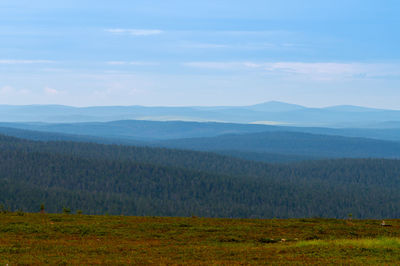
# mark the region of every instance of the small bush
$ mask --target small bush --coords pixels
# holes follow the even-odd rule
[[[241,240],[235,237],[225,237],[227,238],[222,238],[218,241],[223,242],[230,243],[228,242],[234,243],[241,242]]]
[[[266,238],[260,238],[258,241],[258,242],[263,243],[277,243],[280,241],[276,239]]]
[[[66,214],[70,214],[71,213],[71,209],[66,207],[63,207],[63,213]]]

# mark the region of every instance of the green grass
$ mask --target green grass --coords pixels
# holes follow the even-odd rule
[[[343,247],[347,246],[363,248],[372,249],[378,249],[382,248],[389,249],[400,249],[400,238],[386,237],[380,238],[374,238],[352,239],[341,239],[326,241],[328,240],[320,240],[300,241],[295,245],[298,247],[309,247],[316,246],[321,247],[332,246]]]
[[[31,264],[182,264],[222,264],[226,265],[239,264],[369,264],[396,264],[400,259],[400,220],[385,220],[390,226],[384,227],[380,225],[381,221],[371,220],[305,219],[228,219],[104,216],[73,215],[63,214],[32,214],[8,213],[0,215],[0,265]]]

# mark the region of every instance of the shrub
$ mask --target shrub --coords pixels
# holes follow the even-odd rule
[[[66,207],[63,207],[63,213],[66,214],[70,214],[71,213],[71,209]]]

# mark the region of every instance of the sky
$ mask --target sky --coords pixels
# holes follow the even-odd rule
[[[260,0],[205,0],[201,1],[159,0],[138,1],[134,0],[71,0],[65,1],[33,0],[0,0],[0,104],[58,104],[78,106],[113,105],[180,106],[250,105],[268,101],[280,101],[314,107],[338,105],[355,105],[400,110],[400,1],[394,0],[282,0],[278,1]]]

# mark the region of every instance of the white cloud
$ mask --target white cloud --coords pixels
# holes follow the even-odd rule
[[[8,96],[25,95],[30,93],[30,91],[25,89],[17,89],[11,86],[4,86],[0,88],[0,95],[4,96]]]
[[[277,71],[290,73],[303,74],[331,74],[335,75],[340,74],[353,74],[361,71],[365,67],[361,64],[347,63],[329,63],[324,62],[320,63],[314,63],[292,62],[278,62],[274,63],[255,64],[251,67],[259,67],[263,68],[268,71]]]
[[[184,43],[180,46],[184,48],[201,49],[221,49],[226,48],[224,49],[247,50],[270,50],[285,49],[285,50],[289,49],[293,49],[299,46],[299,45],[291,43],[285,43],[275,42],[277,43],[269,42],[242,42],[240,43],[225,44],[211,43]]]
[[[208,43],[188,43],[186,44],[180,45],[185,48],[203,49],[213,49],[226,48],[230,48],[230,46],[224,44]]]
[[[187,62],[182,64],[188,67],[237,71],[244,70],[249,70],[260,71],[264,73],[272,75],[305,77],[309,79],[320,80],[349,79],[369,78],[392,77],[400,77],[400,64],[348,63],[324,62],[311,63],[307,62]]]
[[[124,34],[136,36],[144,36],[157,35],[163,33],[163,31],[162,30],[154,29],[107,29],[104,31],[114,34]]]
[[[245,67],[245,63],[241,62],[186,62],[182,65],[189,67],[199,68],[218,69],[222,70],[233,69],[237,69]]]
[[[399,64],[368,63],[341,63],[323,62],[315,63],[293,62],[279,62],[275,63],[269,63],[258,65],[264,70],[271,73],[280,73],[304,76],[314,79],[322,80],[345,79],[376,78],[384,76],[395,76],[400,77]]]
[[[54,63],[54,61],[48,60],[13,60],[8,59],[4,60],[0,60],[0,64],[43,64]]]
[[[127,84],[124,82],[111,82],[107,84],[106,83],[106,88],[93,91],[93,96],[97,98],[97,97],[101,99],[108,99],[108,98],[117,96],[118,97],[127,97],[136,96],[141,94],[145,94],[148,92],[145,90],[134,87],[134,84]]]
[[[212,33],[222,34],[229,35],[240,35],[238,36],[245,35],[253,35],[272,36],[293,35],[297,33],[291,31],[277,30],[231,30],[226,30],[224,31],[212,31]]]
[[[157,62],[152,62],[134,61],[110,61],[106,63],[109,65],[125,65],[142,66],[156,66],[160,64]]]
[[[0,89],[0,94],[7,94],[12,93],[16,90],[12,87],[10,86],[5,86],[1,88]]]
[[[47,87],[46,88],[45,86],[44,91],[47,95],[57,95],[61,93],[60,91],[53,88]]]

